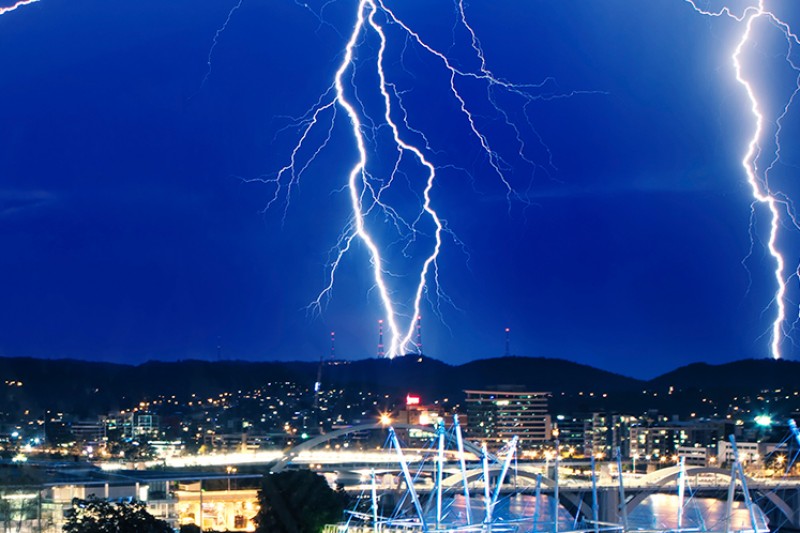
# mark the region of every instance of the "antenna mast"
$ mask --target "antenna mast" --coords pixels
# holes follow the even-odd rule
[[[383,321],[382,319],[378,321],[379,331],[379,336],[377,348],[377,358],[381,358],[385,357],[385,353],[383,341]]]

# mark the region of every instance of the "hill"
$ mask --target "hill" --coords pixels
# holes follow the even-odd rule
[[[722,388],[753,391],[757,390],[787,388],[794,390],[800,382],[800,362],[785,360],[770,359],[753,359],[741,360],[718,365],[712,365],[705,363],[695,363],[677,369],[662,375],[648,382],[649,387],[662,389],[671,386],[682,389],[697,389],[702,390]]]
[[[400,398],[409,393],[421,394],[425,401],[446,398],[459,402],[465,389],[491,388],[502,385],[517,385],[527,390],[553,392],[555,406],[568,410],[627,410],[632,405],[682,412],[690,409],[705,397],[713,398],[717,405],[734,395],[756,393],[765,389],[791,388],[800,381],[800,363],[792,361],[745,360],[719,365],[697,363],[680,368],[649,381],[643,381],[560,359],[520,357],[506,357],[476,360],[462,365],[452,365],[428,357],[409,356],[390,360],[374,358],[324,365],[323,382],[326,388],[343,388],[376,391]],[[179,398],[215,396],[222,392],[251,391],[275,381],[290,381],[312,388],[319,366],[312,362],[179,361],[175,362],[149,362],[139,365],[25,358],[1,358],[0,377],[6,384],[6,394],[0,396],[0,408],[7,413],[22,409],[61,411],[83,416],[129,407],[160,395],[174,395]],[[663,394],[671,388],[681,392],[680,397]],[[642,391],[650,391],[646,402]]]

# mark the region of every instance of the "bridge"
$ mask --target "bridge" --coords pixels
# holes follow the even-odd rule
[[[371,451],[342,450],[332,451],[319,448],[348,435],[371,431],[386,431],[387,427],[381,424],[365,424],[341,429],[309,439],[286,451],[264,451],[223,455],[185,457],[180,459],[181,463],[168,466],[255,464],[269,464],[271,472],[279,472],[290,467],[304,467],[313,463],[321,473],[335,472],[344,478],[350,476],[355,482],[351,489],[359,489],[358,480],[373,468],[390,480],[387,489],[397,491],[403,488],[396,452],[391,450]],[[601,522],[619,522],[622,516],[629,515],[651,495],[659,493],[676,493],[680,468],[674,465],[643,476],[623,474],[625,501],[621,502],[618,479],[605,475],[597,482],[598,517]],[[778,481],[747,477],[746,481],[750,491],[767,515],[771,525],[778,524],[800,529],[800,479],[782,479]],[[592,485],[589,477],[568,477],[563,470],[559,476],[558,503],[572,516],[592,520]],[[556,493],[556,481],[545,475],[548,465],[541,462],[520,462],[508,475],[501,489],[503,493],[524,492],[531,493],[539,480],[541,493],[551,496]],[[687,466],[685,471],[692,494],[726,500],[731,483],[731,471],[716,468]],[[463,444],[467,463],[466,482],[475,495],[483,488],[483,470],[480,466],[481,448],[465,440]],[[424,463],[424,453],[405,449],[405,458],[420,474],[414,488],[420,493],[432,490],[432,480],[435,466]],[[454,450],[449,450],[445,460],[443,489],[460,490],[465,483]],[[435,431],[431,427],[395,423],[397,430],[417,430],[431,435]],[[491,483],[498,478],[501,468],[494,456],[494,464],[489,470]]]
[[[676,493],[680,467],[674,466],[661,469],[643,476],[623,475],[625,502],[621,501],[618,478],[597,482],[598,519],[605,523],[620,522],[621,517],[629,515],[650,496],[657,493]],[[507,477],[501,490],[507,493],[524,491],[529,493],[538,483],[540,492],[550,496],[558,493],[558,503],[569,512],[571,516],[593,520],[591,479],[561,476],[556,491],[556,481],[545,475],[546,463],[521,462]],[[767,480],[747,477],[746,481],[749,491],[765,513],[771,524],[800,530],[800,479]],[[737,482],[731,483],[731,472],[720,468],[688,466],[684,470],[693,494],[726,500],[731,486],[737,487]],[[352,433],[387,429],[382,424],[368,424],[341,429],[309,440],[287,451],[271,468],[274,473],[285,469],[316,447]],[[368,455],[351,451],[351,455],[320,466],[325,471],[350,472],[363,475],[365,466],[376,467]],[[457,457],[451,455],[444,470],[446,476],[442,482],[443,490],[459,491],[465,484],[465,477],[458,467]],[[477,489],[482,489],[484,472],[482,468],[473,466],[466,473],[466,484],[479,493]],[[471,465],[475,465],[482,453],[480,447],[464,440],[463,447]],[[423,475],[415,489],[421,493],[431,490],[432,476]],[[392,453],[383,452],[382,472],[399,472],[399,464],[393,468],[384,459],[391,460]],[[395,429],[414,429],[433,434],[431,427],[396,424]],[[502,467],[496,464],[488,469],[491,482],[499,477]],[[433,474],[435,466],[421,464],[417,470],[422,474]],[[402,487],[401,475],[394,475],[391,490],[396,491]],[[411,452],[406,458],[411,462],[421,461],[420,457]]]
[[[340,438],[347,435],[377,430],[386,430],[387,426],[383,424],[377,423],[375,424],[367,424],[348,427],[324,434],[308,440],[286,451],[283,455],[271,468],[271,472],[280,472],[304,453],[318,446]],[[434,431],[428,426],[424,426],[408,424],[393,424],[394,429],[409,430],[416,430],[433,435]],[[480,456],[482,452],[479,447],[469,442],[463,441],[464,451],[474,454],[476,458]],[[359,457],[358,452],[354,452],[353,460],[357,461]],[[362,460],[369,456],[361,456],[362,462],[367,462]]]

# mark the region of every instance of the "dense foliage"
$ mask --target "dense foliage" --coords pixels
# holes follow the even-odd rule
[[[257,533],[319,533],[325,524],[340,522],[347,503],[347,498],[343,491],[333,491],[323,476],[307,470],[298,470],[271,474],[265,477],[259,495],[260,510],[255,519]]]
[[[165,521],[159,520],[147,512],[145,504],[136,501],[129,503],[113,503],[106,500],[91,498],[84,500],[75,498],[72,502],[67,521],[63,528],[64,533],[172,533],[172,530]]]

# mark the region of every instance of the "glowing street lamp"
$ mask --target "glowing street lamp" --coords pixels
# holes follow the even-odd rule
[[[772,422],[771,416],[767,415],[760,415],[755,417],[755,421],[757,425],[763,427],[767,427],[771,426]]]
[[[231,489],[231,482],[230,475],[235,473],[237,472],[237,468],[232,466],[228,466],[227,465],[226,470],[228,474],[227,483],[227,489],[229,493]]]

